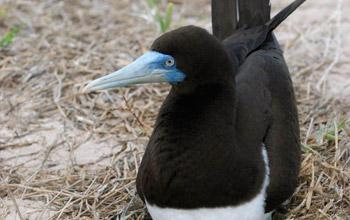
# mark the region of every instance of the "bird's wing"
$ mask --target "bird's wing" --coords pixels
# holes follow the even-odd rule
[[[237,112],[237,129],[240,133],[241,143],[245,140],[254,141],[254,143],[264,142],[267,148],[269,157],[270,175],[270,182],[267,195],[266,208],[267,212],[276,208],[291,196],[296,186],[296,182],[300,163],[300,156],[299,133],[298,118],[293,89],[288,69],[283,57],[283,53],[279,48],[277,41],[271,36],[270,39],[263,44],[260,49],[250,54],[240,67],[238,75],[236,77],[236,87],[238,103]]]
[[[240,68],[239,73],[236,77],[236,88],[237,106],[236,129],[237,137],[246,144],[250,143],[257,147],[260,146],[263,141],[272,122],[271,104],[272,100],[271,94],[267,86],[268,80],[268,75],[266,71],[263,67],[267,64],[263,54],[257,51],[256,53],[252,54]]]
[[[276,208],[291,196],[296,186],[296,182],[299,169],[300,159],[299,133],[298,118],[292,84],[287,66],[284,60],[283,54],[279,47],[277,40],[273,36],[272,31],[305,0],[297,0],[284,9],[269,21],[263,24],[255,23],[259,21],[258,16],[267,18],[267,14],[259,13],[269,10],[261,10],[257,8],[258,0],[247,0],[244,8],[249,9],[244,13],[240,15],[240,21],[237,26],[240,27],[235,33],[223,41],[223,45],[235,64],[240,66],[236,78],[237,110],[237,121],[236,125],[237,137],[241,144],[254,144],[258,147],[263,141],[267,148],[269,158],[270,176],[270,181],[267,194],[266,206],[265,211],[268,212]],[[266,8],[268,2],[265,1]],[[240,8],[240,12],[245,9]]]

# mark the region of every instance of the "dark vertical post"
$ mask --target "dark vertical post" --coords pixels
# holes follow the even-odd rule
[[[235,31],[237,24],[237,13],[236,5],[238,0],[212,0],[212,18],[213,34],[220,40],[222,40],[229,36]]]

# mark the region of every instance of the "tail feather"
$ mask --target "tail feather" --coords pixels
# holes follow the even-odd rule
[[[234,34],[227,38],[223,42],[225,47],[232,58],[237,60],[239,64],[242,64],[247,56],[261,46],[266,40],[272,31],[292,13],[303,3],[307,0],[296,0],[284,9],[278,13],[275,17],[268,21],[260,20],[258,19],[267,19],[267,14],[264,13],[266,12],[251,14],[251,18],[249,16],[245,17],[239,19],[239,23],[242,27],[235,32]],[[255,22],[263,23],[257,26],[249,26],[257,24]],[[248,16],[249,13],[253,13],[255,10],[250,10],[251,12],[246,12]],[[243,10],[247,10],[245,6],[244,9],[240,8],[240,12]],[[250,2],[254,0],[252,0],[246,0]],[[256,10],[257,8],[254,6]]]
[[[249,28],[265,24],[267,22],[270,20],[270,13],[271,11],[270,0],[238,0],[239,16],[238,28],[242,28],[245,27]]]
[[[285,8],[281,11],[272,19],[266,23],[266,27],[267,25],[270,32],[276,28],[277,27],[278,27],[281,22],[282,22],[292,13],[302,4],[307,0],[296,0],[287,7]]]
[[[228,37],[233,34],[237,26],[237,2],[235,2],[239,0],[212,0],[212,18],[213,34],[220,40],[222,40]]]

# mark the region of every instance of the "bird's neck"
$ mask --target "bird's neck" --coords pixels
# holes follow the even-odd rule
[[[151,139],[158,139],[159,147],[163,148],[172,148],[181,150],[179,146],[187,149],[196,148],[207,148],[201,150],[210,150],[210,148],[220,148],[227,149],[227,144],[235,143],[235,114],[236,116],[234,85],[233,83],[210,84],[198,86],[195,90],[188,92],[179,91],[175,88],[172,89],[162,106],[159,113],[155,127],[154,133]]]
[[[140,169],[138,177],[138,188],[142,195],[148,202],[167,207],[199,208],[206,204],[213,207],[219,205],[226,206],[232,204],[232,196],[227,200],[222,200],[217,191],[211,189],[217,189],[217,179],[228,180],[226,184],[221,185],[220,190],[229,192],[233,188],[236,176],[245,177],[247,173],[246,164],[255,171],[255,163],[249,153],[249,149],[241,149],[236,139],[235,131],[236,113],[234,85],[213,84],[197,87],[193,92],[185,93],[172,89],[164,103],[158,116],[154,131],[147,147]],[[188,193],[192,199],[186,200],[189,196],[183,193]],[[247,158],[241,155],[250,155]],[[249,186],[249,182],[243,186]],[[245,194],[249,190],[244,189]],[[203,192],[208,192],[204,196]]]

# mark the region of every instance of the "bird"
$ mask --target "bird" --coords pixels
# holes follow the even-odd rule
[[[130,64],[115,72],[89,82],[85,88],[86,92],[110,89],[145,83],[169,83],[171,88],[160,109],[137,175],[136,188],[140,197],[144,202],[153,220],[256,220],[271,219],[272,213],[292,196],[297,185],[297,180],[300,167],[300,142],[297,106],[290,74],[281,49],[273,31],[276,27],[302,4],[306,0],[296,0],[270,20],[271,5],[269,0],[212,0],[213,34],[198,26],[186,26],[167,32],[156,39],[149,50]]]

